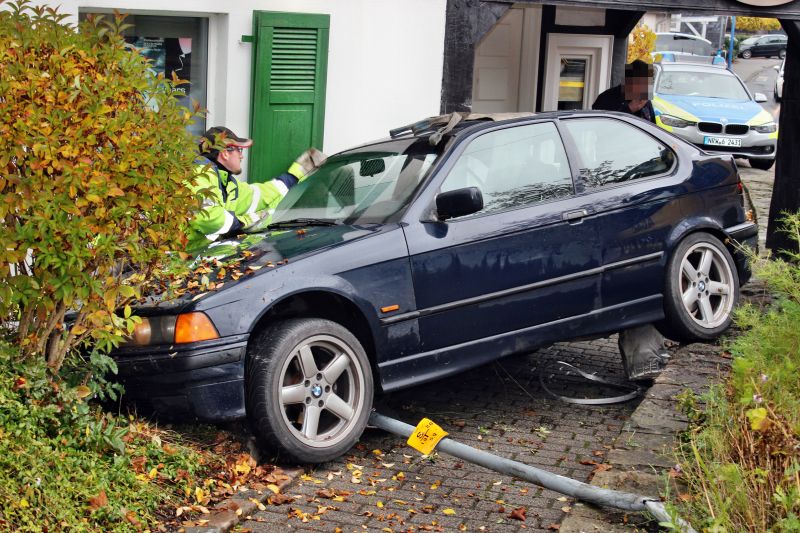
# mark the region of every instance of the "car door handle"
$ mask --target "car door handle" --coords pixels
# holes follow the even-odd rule
[[[580,222],[584,217],[588,216],[589,212],[585,209],[578,209],[580,210],[568,211],[562,213],[562,220],[572,223]]]

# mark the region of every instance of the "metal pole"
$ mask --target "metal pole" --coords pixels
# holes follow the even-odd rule
[[[730,35],[728,55],[727,62],[727,68],[730,70],[732,67],[734,49],[736,20],[736,16],[731,16],[731,31]]]
[[[513,477],[526,480],[543,487],[597,505],[609,506],[628,511],[650,511],[660,520],[671,520],[662,503],[650,497],[615,490],[599,488],[567,477],[558,475],[483,451],[471,447],[448,438],[443,438],[435,449],[447,454]],[[373,412],[370,417],[369,424],[390,433],[407,438],[413,433],[415,427],[398,420]],[[688,524],[679,519],[677,520],[686,533],[696,533]]]

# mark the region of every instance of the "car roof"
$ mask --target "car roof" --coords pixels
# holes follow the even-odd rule
[[[667,62],[663,63],[656,63],[655,65],[662,70],[667,71],[678,71],[704,73],[711,73],[727,75],[735,77],[735,74],[726,68],[725,65],[714,65],[691,63],[684,63]]]
[[[459,112],[427,118],[412,124],[390,130],[390,137],[368,143],[365,146],[387,141],[420,138],[428,138],[438,133],[444,139],[470,133],[474,131],[503,124],[523,123],[532,120],[545,120],[578,115],[618,116],[627,119],[631,118],[631,114],[601,110],[571,110],[551,111],[536,113],[529,112],[511,113],[481,113]],[[461,119],[451,128],[446,127],[455,113],[461,115]]]
[[[655,34],[657,37],[662,36],[672,36],[679,37],[682,39],[689,39],[693,40],[702,41],[706,43],[711,44],[710,40],[691,34],[675,32],[656,32]]]

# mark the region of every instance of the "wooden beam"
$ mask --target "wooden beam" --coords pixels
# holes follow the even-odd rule
[[[615,9],[634,11],[664,11],[674,13],[695,13],[705,15],[724,15],[747,16],[786,19],[800,19],[800,2],[794,1],[779,6],[753,6],[734,0],[543,0],[495,0],[502,2],[521,4],[542,4]]]
[[[779,19],[788,37],[787,51],[779,123],[778,147],[776,156],[775,175],[767,229],[766,246],[779,255],[784,250],[797,250],[797,245],[785,234],[781,232],[779,220],[782,212],[797,212],[800,207],[800,180],[797,173],[800,168],[800,107],[800,21]]]

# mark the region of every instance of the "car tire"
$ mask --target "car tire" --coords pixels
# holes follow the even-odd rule
[[[752,56],[752,52],[750,50],[746,50],[741,52],[741,57],[745,59],[748,59]]]
[[[750,166],[757,169],[766,171],[771,169],[775,162],[775,159],[763,159],[753,158],[748,160]]]
[[[332,321],[314,318],[285,320],[253,335],[249,344],[245,372],[246,412],[253,431],[260,443],[279,457],[303,463],[319,463],[335,459],[349,450],[360,438],[370,414],[374,391],[373,378],[369,361],[363,348],[355,336],[342,326]]]
[[[780,59],[784,59],[786,56],[786,51],[787,50],[784,49],[780,50],[778,56]]]
[[[705,232],[689,234],[676,246],[667,265],[664,298],[665,320],[658,325],[661,332],[671,339],[683,342],[709,341],[718,338],[732,323],[732,312],[738,302],[739,294],[738,272],[731,254],[717,238]]]

